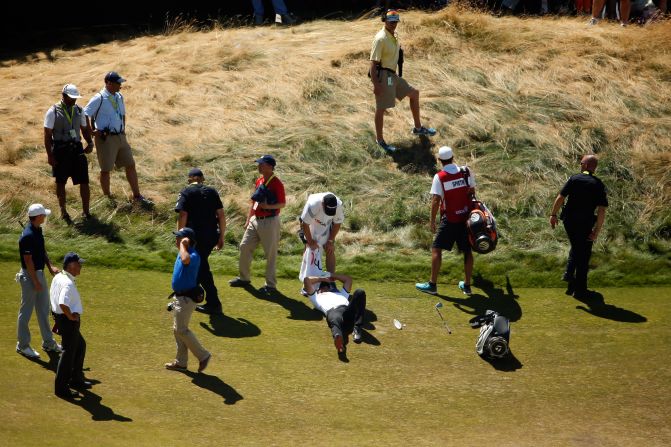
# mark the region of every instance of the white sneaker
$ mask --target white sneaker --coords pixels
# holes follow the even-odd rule
[[[35,359],[40,358],[40,356],[38,352],[33,349],[29,346],[25,347],[26,348],[20,349],[17,344],[16,352],[30,359]]]
[[[56,343],[54,346],[47,347],[43,346],[43,350],[46,352],[52,352],[57,353],[59,354],[63,352],[62,346]]]

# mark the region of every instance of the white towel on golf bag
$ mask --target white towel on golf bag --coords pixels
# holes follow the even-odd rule
[[[299,275],[300,281],[303,281],[305,277],[312,276],[323,276],[325,272],[321,269],[321,248],[313,249],[306,245],[306,249],[303,256],[300,270]]]

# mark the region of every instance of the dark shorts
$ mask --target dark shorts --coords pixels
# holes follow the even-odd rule
[[[86,156],[80,143],[76,145],[63,145],[55,144],[53,150],[55,164],[52,168],[52,176],[56,179],[56,183],[61,184],[67,183],[68,178],[72,178],[73,185],[82,184],[89,184],[88,167],[88,161]]]
[[[450,223],[445,220],[441,220],[436,236],[432,245],[432,248],[438,248],[450,251],[456,242],[458,249],[462,252],[467,253],[472,250],[468,241],[466,223]]]

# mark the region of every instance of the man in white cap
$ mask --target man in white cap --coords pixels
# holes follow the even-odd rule
[[[140,191],[136,169],[131,147],[126,139],[126,112],[123,97],[120,92],[122,85],[126,80],[114,71],[105,74],[105,87],[88,102],[84,109],[90,127],[93,131],[97,156],[100,168],[100,181],[103,194],[109,198],[111,204],[116,204],[111,194],[110,183],[111,171],[116,167],[124,167],[127,180],[133,193],[133,200],[148,208],[153,207],[153,203],[142,195]]]
[[[410,101],[410,106],[414,122],[412,134],[420,136],[432,136],[436,134],[436,130],[432,128],[427,128],[422,125],[420,115],[419,91],[410,85],[401,77],[396,74],[396,69],[399,64],[400,46],[395,31],[400,18],[399,13],[395,10],[388,10],[383,16],[384,27],[374,36],[370,57],[370,76],[376,101],[375,121],[376,139],[378,145],[388,153],[396,151],[395,147],[386,143],[383,137],[384,114],[387,109],[395,107],[395,101],[408,97]]]
[[[91,388],[92,383],[86,380],[83,371],[83,367],[86,351],[86,343],[80,332],[81,318],[83,311],[81,297],[76,286],[75,279],[81,272],[82,265],[85,261],[76,253],[70,252],[65,255],[63,262],[63,270],[54,277],[51,284],[50,293],[51,310],[54,314],[57,331],[61,335],[63,352],[58,363],[55,379],[55,393],[59,398],[70,399],[79,395],[69,388],[82,389]]]
[[[321,253],[324,248],[326,255],[326,270],[334,273],[336,268],[335,245],[335,239],[344,220],[343,204],[341,200],[331,192],[324,193],[317,193],[309,195],[300,217],[301,227],[299,234],[306,246],[299,274],[299,278],[302,282],[305,276],[311,276],[311,266],[321,270]]]
[[[72,178],[73,185],[80,184],[80,194],[82,201],[83,214],[84,218],[90,218],[90,211],[89,207],[90,195],[87,154],[92,152],[93,148],[92,137],[82,108],[75,103],[81,96],[75,84],[67,84],[63,87],[61,102],[50,107],[45,116],[44,123],[44,142],[49,164],[52,168],[52,173],[56,183],[56,194],[58,199],[62,217],[69,225],[72,221],[66,209],[66,192],[65,188],[68,178]],[[81,142],[82,133],[87,144],[85,148]]]
[[[457,166],[454,162],[453,150],[449,147],[444,146],[439,149],[438,158],[443,168],[434,176],[431,191],[432,196],[430,228],[436,235],[432,247],[431,278],[429,282],[415,284],[420,291],[435,295],[437,291],[436,284],[442,261],[442,249],[450,251],[456,242],[459,251],[464,254],[464,280],[459,282],[458,286],[464,294],[471,296],[471,277],[473,266],[473,255],[467,236],[466,222],[470,213],[475,192],[475,179],[467,166]],[[439,208],[441,217],[440,226],[436,234],[436,217]]]
[[[42,337],[42,346],[45,351],[60,353],[62,348],[54,340],[49,321],[49,297],[44,271],[45,266],[53,276],[60,272],[52,266],[47,254],[41,226],[51,211],[38,203],[30,205],[28,212],[29,222],[25,227],[19,240],[19,249],[21,264],[21,270],[16,276],[16,280],[20,283],[22,291],[21,298],[21,304],[18,316],[17,342],[16,351],[28,358],[35,359],[41,356],[30,345],[31,336],[29,328],[29,322],[34,308]]]

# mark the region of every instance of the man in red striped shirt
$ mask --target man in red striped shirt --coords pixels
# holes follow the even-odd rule
[[[438,158],[442,165],[442,169],[434,176],[431,190],[432,198],[430,227],[432,232],[436,232],[436,216],[439,209],[441,217],[440,224],[432,246],[432,259],[431,278],[429,282],[415,284],[420,291],[435,295],[437,291],[436,284],[442,261],[442,249],[450,251],[456,242],[459,251],[464,254],[464,281],[459,281],[459,287],[465,295],[471,296],[471,287],[470,283],[473,266],[473,257],[470,245],[468,241],[466,223],[470,212],[475,191],[475,179],[467,166],[458,167],[454,162],[453,150],[446,146],[439,148]]]

